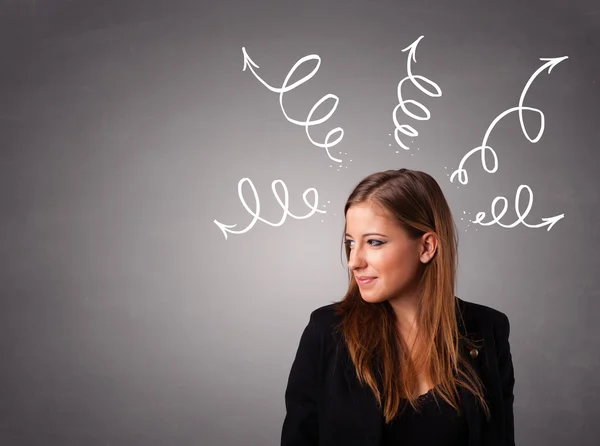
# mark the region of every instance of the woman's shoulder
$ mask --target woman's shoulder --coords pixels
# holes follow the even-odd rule
[[[328,328],[340,321],[341,316],[336,311],[338,306],[340,302],[335,302],[330,304],[329,304],[318,307],[310,313],[309,322],[310,323],[314,324],[315,327],[320,328]]]
[[[469,301],[456,297],[456,299],[461,315],[467,326],[491,327],[508,325],[509,321],[508,316],[503,312],[490,306]]]

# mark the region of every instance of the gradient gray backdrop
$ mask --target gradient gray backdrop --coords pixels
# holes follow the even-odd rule
[[[284,388],[301,333],[313,308],[341,299],[348,281],[340,250],[344,201],[359,179],[375,171],[405,167],[427,171],[439,181],[452,208],[460,236],[460,266],[457,296],[499,309],[509,315],[515,375],[515,434],[518,445],[596,445],[599,437],[600,288],[598,248],[600,11],[598,1],[255,1],[185,2],[177,0],[10,1],[0,5],[0,227],[0,445],[86,446],[155,445],[257,446],[278,445],[284,413]],[[317,53],[323,61],[314,78],[284,97],[286,110],[294,119],[304,119],[314,103],[329,92],[339,97],[338,108],[329,120],[310,129],[319,142],[334,126],[344,127],[344,139],[331,152],[344,158],[341,169],[307,139],[304,129],[285,120],[275,95],[243,68],[243,45],[266,82],[279,87],[296,60]],[[516,105],[525,83],[541,64],[539,57],[570,57],[533,81],[525,104],[542,110],[546,120],[545,134],[536,145],[526,140],[514,114],[500,122],[489,140],[500,160],[497,173],[486,174],[477,155],[468,161],[469,184],[450,183],[448,175],[468,151],[479,144],[489,124],[501,112]],[[406,75],[406,47],[421,35],[414,70],[439,84],[443,97],[431,98],[407,84],[405,96],[427,105],[432,119],[420,122],[402,119],[420,131],[409,151],[398,150],[392,135],[397,83]],[[307,214],[301,192],[315,186],[323,214],[273,227],[259,221],[246,234],[225,237],[212,220],[245,228],[252,220],[238,199],[237,182],[248,176],[258,190],[262,218],[277,222],[283,213],[271,191],[271,182],[279,178],[288,186],[292,214]],[[502,223],[515,222],[515,192],[522,183],[532,188],[535,199],[527,223],[562,213],[566,216],[551,229],[484,227],[469,222],[479,210],[488,213],[495,196],[506,196],[510,207]],[[537,133],[539,118],[526,113],[529,134]],[[249,187],[245,199],[255,206]]]

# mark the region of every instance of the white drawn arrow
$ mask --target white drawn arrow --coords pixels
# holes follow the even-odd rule
[[[520,185],[516,192],[515,205],[515,210],[519,218],[513,223],[508,225],[502,224],[499,220],[503,217],[506,212],[508,205],[507,198],[500,196],[495,198],[491,205],[491,213],[493,217],[493,220],[486,222],[482,222],[486,215],[485,212],[481,212],[477,213],[476,218],[472,223],[484,226],[488,226],[496,224],[505,228],[511,228],[516,226],[521,223],[530,228],[538,228],[546,226],[548,231],[560,220],[564,217],[564,214],[557,215],[553,217],[546,217],[542,218],[543,223],[534,225],[526,223],[524,220],[527,216],[533,204],[533,193],[529,186],[525,185]],[[529,196],[529,200],[527,208],[522,215],[520,211],[520,197],[522,189],[527,189]],[[505,205],[499,215],[496,214],[496,205],[498,201],[502,201]]]
[[[340,127],[336,127],[328,132],[323,143],[313,140],[309,132],[309,126],[318,125],[328,120],[336,110],[340,99],[335,95],[331,94],[327,94],[314,104],[305,121],[296,120],[292,118],[287,114],[283,105],[283,94],[292,90],[306,82],[314,76],[318,70],[321,64],[321,60],[320,56],[314,54],[305,56],[297,61],[287,75],[281,87],[274,87],[270,85],[265,81],[256,73],[255,68],[260,68],[249,56],[243,46],[242,48],[244,61],[243,72],[248,68],[256,78],[260,82],[271,91],[279,94],[279,101],[282,112],[287,120],[293,124],[305,127],[306,134],[311,143],[317,147],[324,148],[330,159],[337,162],[343,161],[332,156],[328,149],[338,144],[342,139],[344,135],[344,130]],[[317,64],[312,71],[292,84],[288,85],[290,79],[298,67],[304,63],[311,60],[316,60]],[[329,99],[334,99],[333,105],[329,112],[321,118],[316,120],[311,119],[314,113],[322,103]],[[331,138],[337,134],[337,139],[331,141]]]
[[[297,219],[305,219],[310,217],[316,212],[325,214],[326,211],[317,209],[318,203],[318,191],[314,188],[309,188],[304,191],[303,196],[303,201],[311,210],[308,214],[301,216],[294,215],[289,210],[289,196],[287,187],[283,181],[279,179],[272,181],[271,188],[276,199],[283,210],[282,216],[279,222],[275,223],[270,222],[260,217],[260,203],[258,194],[255,187],[249,178],[242,178],[238,183],[238,195],[241,202],[248,213],[254,217],[247,227],[241,230],[231,230],[238,224],[228,225],[220,222],[215,219],[213,222],[217,225],[227,240],[228,233],[235,234],[242,234],[250,230],[258,220],[275,227],[282,225],[288,216]],[[243,186],[245,182],[248,182],[252,190],[255,201],[255,210],[251,209],[246,202],[243,195]],[[284,193],[284,200],[282,201],[276,189],[278,183],[282,184]],[[314,203],[309,203],[307,197],[309,192],[314,192]]]
[[[524,135],[530,142],[535,143],[539,141],[545,129],[545,118],[543,112],[536,108],[523,106],[523,102],[526,94],[529,88],[537,76],[548,68],[548,73],[559,63],[568,58],[567,56],[555,58],[540,58],[540,60],[547,62],[535,71],[526,84],[521,94],[518,106],[506,110],[496,117],[487,129],[481,145],[470,150],[462,159],[458,167],[449,178],[452,183],[457,174],[460,182],[464,185],[468,183],[468,176],[467,171],[463,167],[467,159],[476,152],[481,151],[481,160],[483,168],[489,173],[493,173],[497,171],[498,165],[498,158],[493,148],[487,143],[491,133],[498,122],[506,116],[516,111],[519,113],[520,126]],[[540,129],[536,137],[532,139],[527,132],[523,118],[523,111],[526,110],[534,112],[540,115]],[[493,157],[493,168],[488,168],[486,160],[486,151],[490,151]]]

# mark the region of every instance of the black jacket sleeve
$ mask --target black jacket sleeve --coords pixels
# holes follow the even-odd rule
[[[502,391],[504,414],[505,437],[500,444],[507,446],[515,446],[514,433],[514,416],[513,412],[514,392],[513,394],[515,379],[509,340],[510,328],[510,323],[507,316],[503,313],[502,321],[496,333],[497,338],[498,360]]]
[[[321,355],[322,338],[316,325],[313,312],[307,325],[302,333],[297,351],[290,372],[285,393],[285,399],[286,413],[281,432],[281,446],[318,446],[318,401],[320,392],[319,365],[319,359]]]

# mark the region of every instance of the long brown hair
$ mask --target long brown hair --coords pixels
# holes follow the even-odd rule
[[[408,353],[408,347],[396,328],[396,316],[389,302],[369,303],[363,300],[353,274],[349,271],[349,285],[345,297],[336,305],[338,313],[342,316],[339,328],[354,364],[359,381],[371,388],[388,423],[409,404],[416,410],[420,410],[420,402],[411,390],[417,387],[419,372],[426,371],[435,384],[433,394],[441,397],[460,412],[458,387],[462,386],[477,397],[489,420],[490,412],[484,396],[483,385],[477,374],[460,353],[459,344],[461,337],[458,327],[454,290],[456,281],[458,236],[450,209],[441,189],[435,179],[426,173],[402,168],[375,173],[363,179],[355,188],[345,204],[344,216],[353,204],[371,204],[381,208],[415,239],[431,231],[438,237],[438,246],[433,258],[425,264],[419,282],[419,307],[417,313],[416,355]],[[346,259],[350,259],[350,247],[344,243]]]

